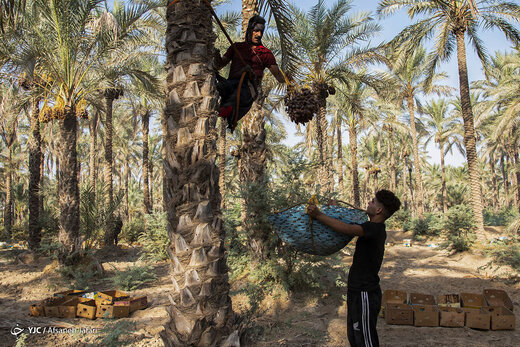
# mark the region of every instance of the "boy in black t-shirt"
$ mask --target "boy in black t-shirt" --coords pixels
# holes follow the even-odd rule
[[[379,284],[380,280],[378,274],[383,260],[386,232],[384,222],[400,208],[400,200],[390,191],[381,189],[369,203],[366,210],[370,220],[360,225],[356,224],[348,224],[324,214],[314,205],[309,205],[307,212],[310,216],[340,233],[358,237],[353,258],[353,262],[348,275],[347,308],[347,329],[348,339],[351,346],[363,346],[368,347],[379,346],[376,324],[381,305],[382,294]]]

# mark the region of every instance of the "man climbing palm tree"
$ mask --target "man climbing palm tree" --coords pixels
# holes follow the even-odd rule
[[[221,97],[219,116],[227,119],[229,128],[233,131],[237,121],[247,114],[257,96],[262,78],[264,69],[268,68],[277,80],[281,83],[285,83],[285,79],[276,62],[274,55],[269,49],[262,45],[261,41],[265,28],[265,19],[260,16],[256,15],[249,20],[244,42],[236,43],[229,47],[222,58],[218,50],[216,51],[215,66],[219,70],[231,62],[229,75],[227,80],[219,76],[217,82],[217,88]],[[244,71],[247,72],[240,90],[240,101],[237,119],[236,108],[238,91],[241,78]]]

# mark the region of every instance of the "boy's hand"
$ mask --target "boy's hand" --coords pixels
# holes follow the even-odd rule
[[[313,218],[317,218],[321,213],[321,212],[317,206],[313,204],[309,204],[307,208],[307,214]]]

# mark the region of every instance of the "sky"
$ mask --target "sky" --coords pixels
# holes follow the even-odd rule
[[[383,41],[389,41],[403,29],[412,23],[404,9],[388,17],[380,19],[379,22],[382,27],[380,35],[372,40],[374,44],[378,44]],[[512,51],[512,46],[500,32],[488,31],[480,31],[480,36],[487,48],[490,56],[494,55],[494,51]],[[468,70],[470,82],[484,78],[480,61],[478,59],[472,48],[467,46],[466,50]],[[452,59],[441,66],[440,71],[446,72],[449,77],[444,83],[456,89],[456,94],[458,97],[458,74],[456,58],[454,54]],[[375,12],[379,1],[375,0],[353,0],[351,13],[356,13],[369,11],[374,13],[374,17],[378,18]],[[216,11],[219,15],[227,11],[241,11],[241,0],[230,0],[228,4],[224,4],[218,7]],[[455,149],[453,153],[446,156],[446,164],[454,166],[462,166],[466,159]],[[440,164],[440,156],[438,148],[432,143],[427,147],[428,155],[428,162]],[[290,135],[296,133],[296,128],[289,122],[286,123],[289,135],[285,143],[291,146],[302,139],[298,137]],[[297,2],[293,1],[301,9],[307,11],[316,4],[318,0],[298,0]],[[325,0],[325,4],[326,8],[330,8],[337,0]]]

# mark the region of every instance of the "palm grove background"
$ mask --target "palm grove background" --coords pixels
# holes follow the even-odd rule
[[[445,235],[446,245],[457,251],[468,250],[476,239],[484,241],[484,225],[506,225],[514,242],[494,246],[496,261],[519,265],[520,251],[516,240],[520,223],[519,100],[517,96],[520,53],[516,50],[488,55],[482,29],[494,27],[518,45],[520,7],[504,1],[380,1],[377,14],[384,17],[404,7],[410,17],[409,26],[386,44],[370,45],[381,30],[376,14],[353,12],[350,1],[319,1],[307,12],[284,0],[242,1],[242,12],[227,12],[219,18],[233,39],[239,41],[249,18],[259,12],[271,20],[263,44],[273,49],[283,70],[291,73],[296,83],[314,90],[319,109],[313,121],[297,127],[297,134],[287,133],[284,106],[285,86],[278,85],[268,72],[264,78],[263,94],[232,135],[215,115],[218,102],[212,65],[213,49],[227,50],[228,42],[212,21],[208,1],[179,1],[167,7],[166,1],[133,1],[109,5],[102,0],[1,1],[0,92],[0,203],[4,215],[0,235],[7,242],[26,241],[31,250],[55,256],[64,267],[73,267],[99,247],[115,245],[117,239],[126,244],[140,242],[145,256],[154,260],[169,258],[172,264],[171,323],[163,337],[173,345],[225,339],[232,345],[235,320],[229,301],[229,282],[245,273],[251,283],[245,290],[256,297],[278,285],[289,291],[296,286],[318,286],[317,274],[338,260],[307,256],[286,247],[273,233],[265,217],[271,213],[307,200],[316,192],[322,201],[333,197],[363,207],[378,188],[394,190],[405,205],[389,222],[390,228],[413,230],[416,237]],[[476,50],[487,78],[469,84],[465,48]],[[440,63],[450,60],[457,61],[459,87],[448,87]],[[445,165],[445,154],[458,150],[467,160],[461,168]],[[441,157],[440,165],[428,163],[425,147],[433,142]],[[293,147],[283,144],[287,137],[298,137],[303,140]],[[226,1],[211,1],[215,8]],[[115,231],[122,220],[120,237]]]

